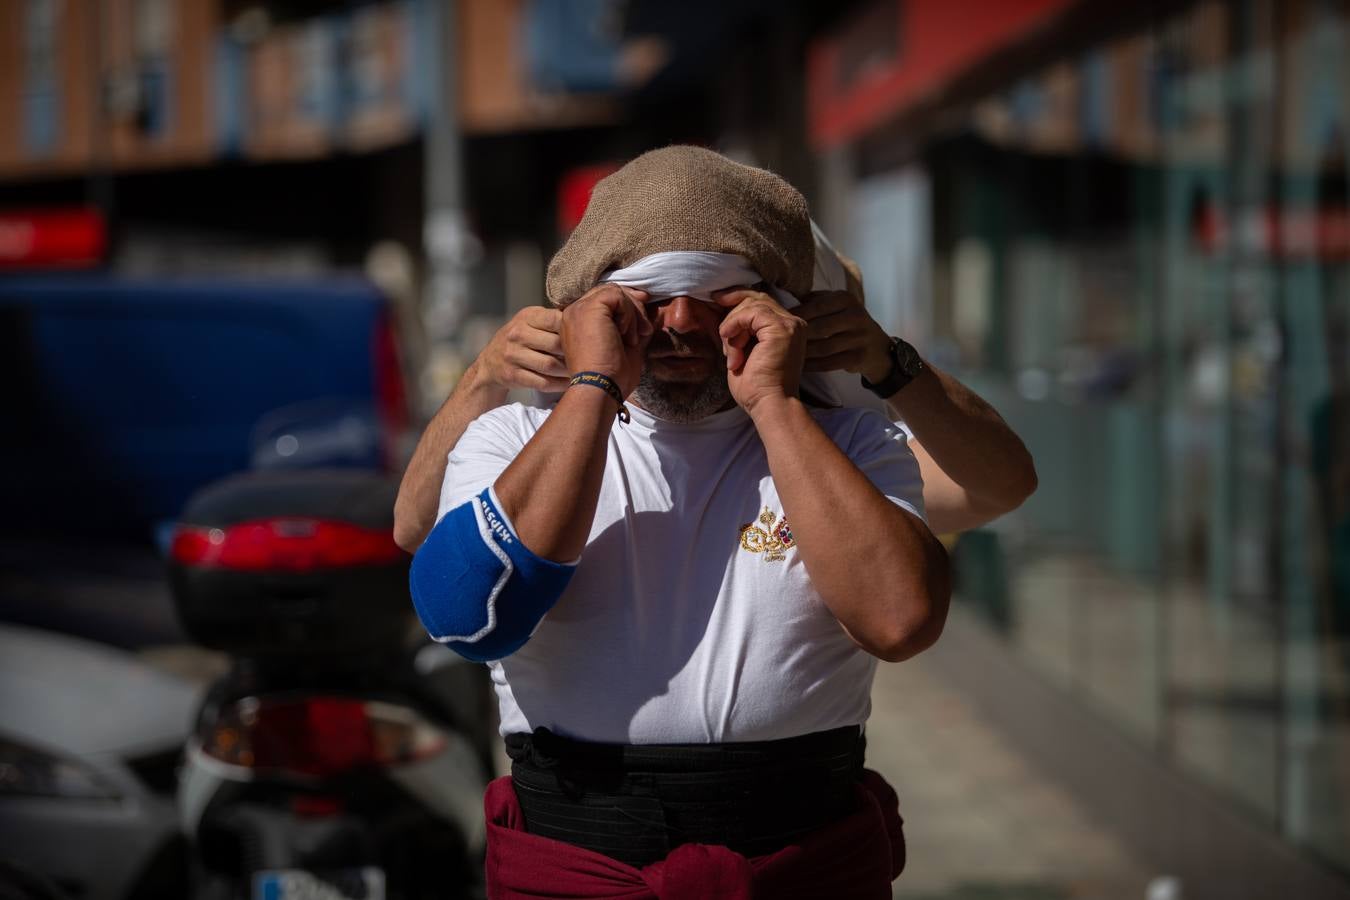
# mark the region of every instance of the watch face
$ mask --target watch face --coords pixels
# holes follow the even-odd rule
[[[896,339],[892,351],[897,369],[912,378],[920,372],[923,366],[921,358],[913,346],[901,339]]]
[[[888,376],[876,385],[862,378],[863,387],[886,400],[908,384],[923,368],[922,360],[915,349],[901,338],[893,337],[887,350],[892,362],[892,369]]]

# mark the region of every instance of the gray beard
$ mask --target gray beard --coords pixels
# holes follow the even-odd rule
[[[717,372],[701,382],[669,382],[656,379],[645,368],[633,396],[641,407],[660,419],[683,424],[694,423],[723,409],[732,399],[725,370],[719,368]]]

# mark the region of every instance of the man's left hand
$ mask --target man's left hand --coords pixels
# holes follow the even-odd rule
[[[786,310],[768,294],[750,289],[733,289],[713,295],[719,306],[731,309],[719,327],[728,369],[728,382],[732,396],[740,406],[751,412],[763,400],[797,396],[806,349],[806,322]]]
[[[808,323],[805,371],[825,371],[844,370],[862,375],[873,383],[883,381],[891,371],[892,362],[888,352],[891,338],[872,318],[861,301],[847,291],[818,291],[805,295],[802,304],[793,311]]]

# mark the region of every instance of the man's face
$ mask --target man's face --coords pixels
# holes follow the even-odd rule
[[[660,418],[678,422],[694,422],[727,407],[732,401],[726,374],[726,361],[718,328],[728,309],[686,296],[680,296],[646,305],[645,310],[655,330],[646,350],[645,365],[634,397],[639,405]]]

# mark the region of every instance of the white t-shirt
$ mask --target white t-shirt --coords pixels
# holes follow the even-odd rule
[[[739,406],[692,424],[667,423],[630,404],[632,423],[612,427],[601,491],[587,544],[568,588],[520,651],[489,665],[499,700],[503,735],[542,726],[577,739],[621,743],[705,743],[781,739],[866,721],[876,658],[857,648],[814,590],[791,537],[758,434]],[[922,482],[903,433],[875,411],[846,408],[813,411],[814,419],[872,482],[897,505],[922,518]],[[516,404],[492,410],[470,425],[450,455],[440,500],[440,516],[491,485],[552,412]],[[844,533],[851,527],[846,510],[840,509],[838,527]]]

